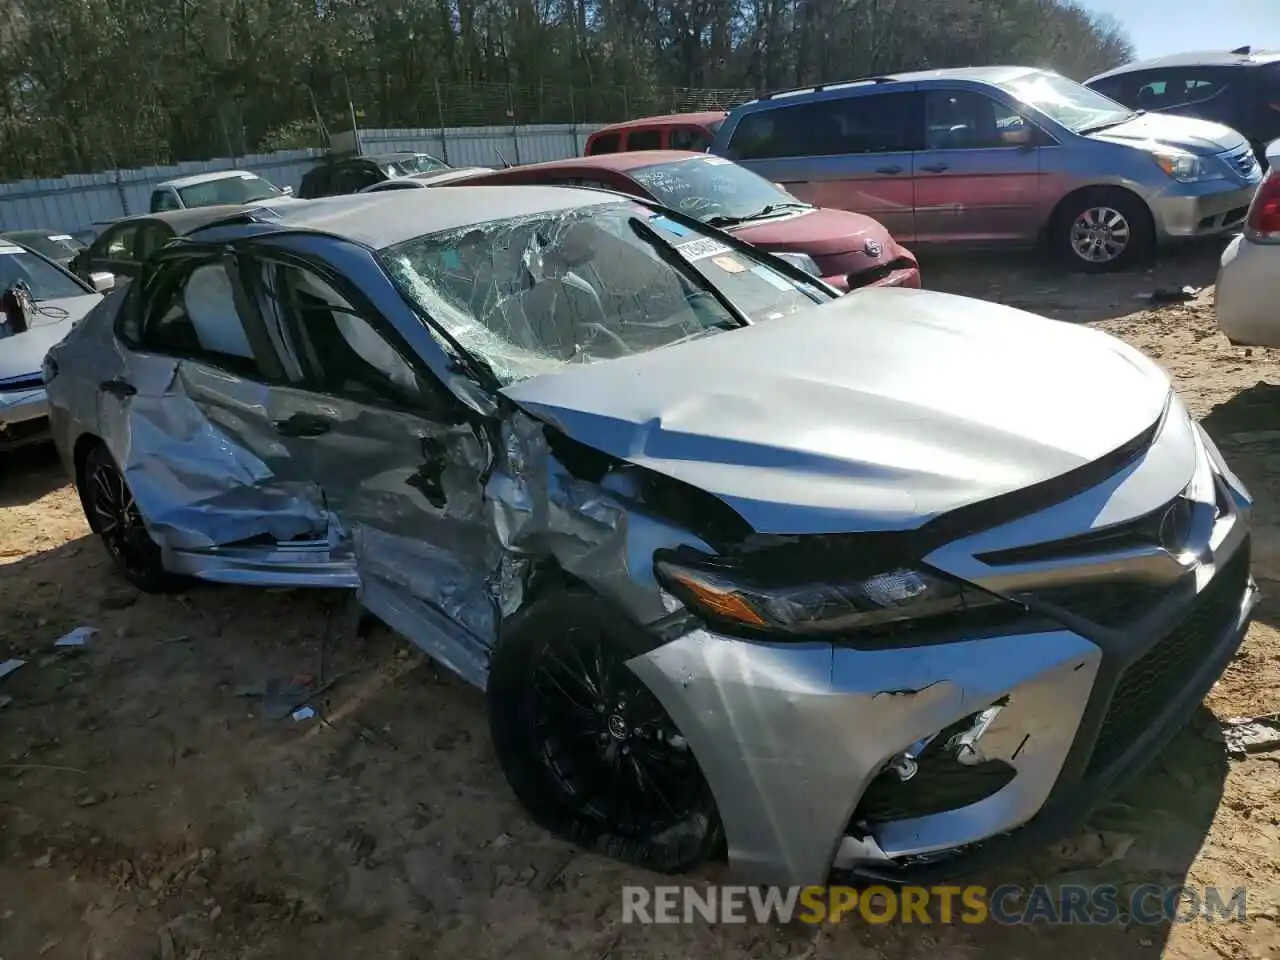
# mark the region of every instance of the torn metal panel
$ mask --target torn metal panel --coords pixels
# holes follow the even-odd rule
[[[124,396],[105,391],[99,395],[98,418],[101,435],[121,467],[157,543],[170,550],[201,550],[263,537],[282,542],[298,539],[326,539],[331,524],[318,485],[303,478],[282,478],[277,471],[287,462],[287,452],[252,426],[253,419],[239,415],[242,408],[265,404],[265,388],[189,362],[150,356],[132,356],[126,374],[136,393]]]
[[[503,549],[524,557],[552,556],[560,568],[617,602],[640,623],[649,623],[669,613],[653,573],[652,557],[657,549],[686,545],[710,552],[710,547],[700,538],[660,515],[644,500],[639,470],[616,460],[599,480],[579,478],[549,450],[546,424],[518,412],[502,423],[502,465],[490,475],[484,492],[492,528]]]
[[[1005,697],[1009,703],[981,738],[985,752],[1013,763],[1019,775],[987,801],[919,821],[887,824],[872,833],[893,854],[958,845],[1011,829],[1032,816],[1049,792],[1075,735],[1100,661],[1099,649],[1066,630],[1009,635],[921,648],[854,650],[816,642],[746,643],[699,629],[629,663],[659,698],[686,737],[716,797],[727,835],[731,865],[744,882],[805,884],[825,882],[838,846],[866,786],[899,752]]]

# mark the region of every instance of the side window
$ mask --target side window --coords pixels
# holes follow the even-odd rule
[[[977,149],[1012,147],[1028,142],[1032,127],[1012,109],[984,95],[967,91],[933,90],[925,94],[925,149],[930,150]]]
[[[133,250],[138,228],[137,226],[127,226],[108,234],[101,239],[101,256],[115,260],[130,260],[134,258]]]
[[[355,193],[365,187],[384,181],[388,178],[377,170],[363,164],[352,164],[341,169],[337,176],[337,192],[343,194]]]
[[[154,191],[151,200],[151,212],[162,212],[171,210],[180,209],[180,205],[173,191],[168,189]]]
[[[608,133],[595,137],[591,142],[587,151],[588,155],[608,154],[618,152],[620,141],[620,134],[616,133]]]
[[[626,146],[628,151],[655,150],[662,148],[662,129],[651,129],[649,130],[638,130],[629,132],[627,137]]]
[[[235,305],[230,276],[221,261],[190,260],[173,262],[162,267],[142,294],[142,324],[139,336],[141,348],[206,362],[241,376],[260,379],[263,375]]]
[[[314,388],[361,401],[419,408],[429,403],[429,393],[402,352],[394,345],[340,293],[315,273],[292,266],[275,266],[272,291],[278,305],[271,312],[291,318],[300,335],[300,345]]]
[[[728,148],[730,159],[753,160],[758,159],[892,153],[908,152],[916,148],[916,97],[912,92],[847,97],[774,108],[746,115],[734,130]]]
[[[1217,95],[1227,88],[1227,84],[1221,76],[1206,72],[1197,73],[1189,72],[1181,78],[1181,89],[1178,94],[1182,103],[1191,104],[1207,100]]]
[[[1133,105],[1138,109],[1154,111],[1166,108],[1176,101],[1171,97],[1170,80],[1169,76],[1164,73],[1148,74],[1137,87]]]
[[[172,234],[167,227],[152,223],[140,227],[134,247],[134,255],[140,261],[146,258],[159,249],[171,238]]]
[[[669,147],[673,150],[685,150],[699,152],[705,151],[711,145],[711,139],[704,130],[694,127],[679,127],[671,130],[669,136]]]
[[[1094,82],[1090,87],[1103,95],[1123,104],[1131,106],[1133,101],[1133,78],[1125,75],[1119,75]]]

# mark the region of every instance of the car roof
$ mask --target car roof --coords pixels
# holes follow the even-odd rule
[[[821,84],[814,86],[774,91],[740,106],[756,109],[772,102],[843,89],[850,89],[902,83],[916,83],[934,81],[956,80],[992,84],[1002,84],[1036,74],[1050,72],[1039,68],[1013,65],[993,65],[989,66],[938,69],[871,76]]]
[[[1128,63],[1092,77],[1087,82],[1144,70],[1197,66],[1259,66],[1280,62],[1280,51],[1264,51],[1260,50],[1241,53],[1233,51],[1197,51],[1180,53]]]
[[[598,191],[548,186],[490,186],[456,187],[444,186],[431,189],[364,193],[297,201],[285,207],[271,207],[271,218],[261,221],[278,231],[301,230],[323,232],[380,249],[424,235],[500,220],[615,202],[617,197]],[[253,208],[234,208],[220,220],[237,224],[237,218],[253,214]],[[217,228],[218,222],[209,222],[208,227]]]
[[[569,168],[582,168],[601,169],[624,172],[632,169],[709,156],[705,153],[689,151],[659,150],[649,150],[603,154],[522,165],[508,169],[515,170],[559,170]]]
[[[211,223],[246,212],[246,206],[233,205],[213,205],[162,212],[136,215],[109,222],[101,225],[105,228],[125,223],[138,223],[146,221],[160,222],[169,226],[178,235],[185,234]]]
[[[190,175],[172,179],[157,184],[156,189],[167,187],[182,188],[219,180],[248,177],[258,178],[257,174],[247,170],[223,170]]]
[[[343,163],[366,162],[378,164],[382,163],[409,160],[425,156],[434,159],[438,159],[431,154],[419,151],[401,151],[375,154],[328,155],[320,159],[322,164],[338,165]]]
[[[654,126],[671,125],[686,125],[705,126],[724,119],[727,112],[723,110],[673,114],[647,117],[606,125],[593,132],[592,136]]]
[[[398,179],[399,181],[408,180],[416,181],[426,184],[447,183],[493,172],[493,168],[475,166],[477,167],[452,168],[430,171],[424,173],[412,174]]]

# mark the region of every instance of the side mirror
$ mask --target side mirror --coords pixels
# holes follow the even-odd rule
[[[293,186],[285,186],[280,189],[282,193],[287,196],[293,196],[295,192]]]
[[[93,272],[90,276],[90,283],[95,290],[100,293],[105,293],[113,289],[116,284],[116,279],[114,274],[110,272],[103,271],[99,272]]]

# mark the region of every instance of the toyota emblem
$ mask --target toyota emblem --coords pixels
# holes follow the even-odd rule
[[[879,242],[873,239],[867,239],[864,244],[864,251],[867,256],[874,258],[879,257],[882,251],[882,248]]]

